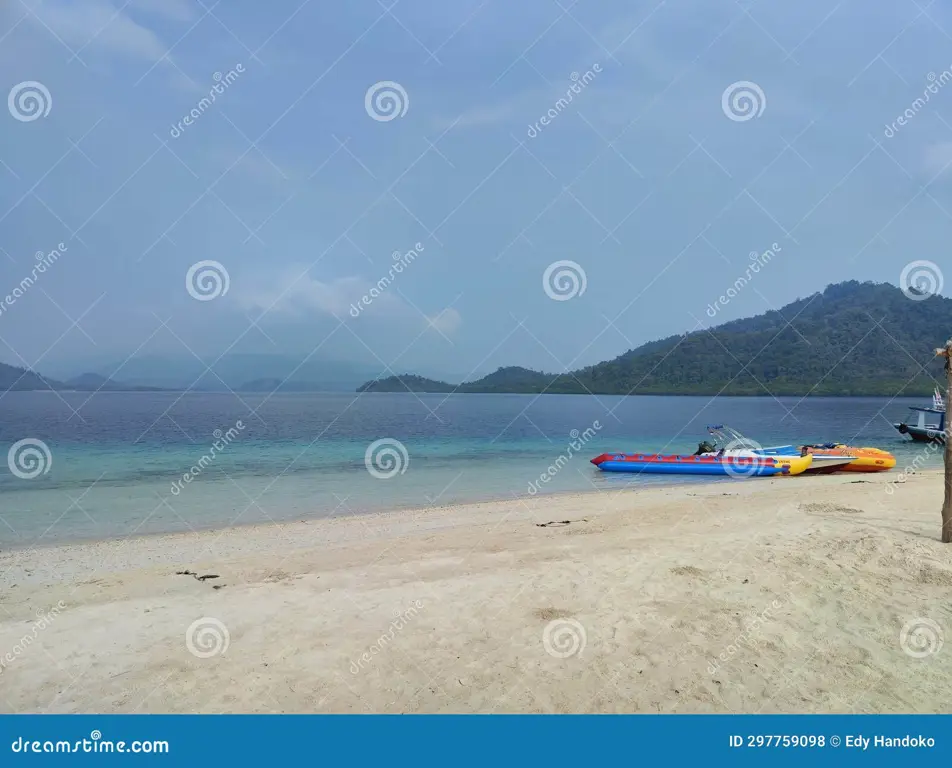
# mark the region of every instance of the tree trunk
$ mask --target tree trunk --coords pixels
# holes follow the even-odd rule
[[[945,425],[944,478],[944,501],[942,509],[942,525],[941,542],[946,543],[952,543],[952,429],[950,429],[950,421],[952,421],[952,338],[945,345],[945,368],[947,379]]]

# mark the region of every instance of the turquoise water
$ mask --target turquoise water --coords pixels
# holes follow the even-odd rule
[[[22,439],[40,440],[50,451],[37,465],[16,465],[22,477],[0,464],[0,549],[81,539],[191,530],[496,498],[527,497],[531,484],[561,455],[565,457],[548,483],[535,485],[539,493],[598,490],[697,480],[599,473],[587,460],[603,452],[634,451],[693,452],[709,423],[726,423],[764,444],[833,441],[876,446],[895,452],[901,467],[923,453],[923,447],[903,439],[892,427],[917,400],[874,398],[792,398],[610,397],[509,395],[307,394],[256,395],[144,393],[63,393],[11,393],[0,397],[0,444],[5,452]],[[389,477],[374,476],[364,463],[367,448],[377,440],[397,440],[398,470]],[[939,466],[940,452],[925,453],[926,466]]]

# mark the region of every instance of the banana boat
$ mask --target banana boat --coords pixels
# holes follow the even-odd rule
[[[697,455],[621,454],[604,454],[592,459],[591,463],[603,471],[654,474],[717,475],[737,477],[768,476],[793,476],[803,473],[812,463],[813,455],[797,456],[778,455],[765,456],[746,451],[730,451],[719,454],[709,453]]]

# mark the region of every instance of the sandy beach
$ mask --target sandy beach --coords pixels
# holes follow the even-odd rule
[[[541,497],[377,515],[101,542],[0,553],[0,709],[4,712],[539,712],[940,712],[952,710],[952,546],[939,543],[941,474],[923,471],[898,484],[896,472],[881,476],[848,474]]]

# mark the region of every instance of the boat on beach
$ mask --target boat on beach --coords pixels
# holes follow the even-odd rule
[[[736,451],[731,453],[723,452],[688,455],[636,454],[604,454],[592,459],[591,463],[603,471],[614,472],[744,477],[773,476],[794,476],[802,473],[812,464],[812,456],[764,456],[749,452]]]
[[[895,467],[896,459],[891,453],[873,447],[856,447],[835,443],[798,446],[794,451],[810,453],[814,458],[814,467],[834,467],[828,471],[872,472],[886,471]],[[778,449],[764,449],[765,455],[776,455],[772,452]],[[821,468],[816,473],[824,473]]]
[[[715,438],[715,442],[703,441],[694,455],[634,454],[601,454],[590,461],[602,471],[614,472],[745,477],[770,476],[794,476],[802,474],[828,474],[839,471],[885,471],[895,466],[896,460],[890,453],[874,448],[856,448],[838,443],[803,445],[783,445],[764,447],[724,424],[708,426],[708,432]]]
[[[723,425],[718,425],[707,428],[712,435],[722,440],[729,438],[727,452],[738,446],[746,450],[752,450],[762,455],[773,456],[813,455],[813,461],[804,473],[811,474],[828,474],[839,471],[864,472],[886,471],[896,466],[896,459],[891,453],[872,447],[855,447],[840,443],[830,443],[763,447],[732,429]]]
[[[910,418],[908,422],[900,422],[893,425],[902,435],[908,435],[913,441],[945,444],[946,412],[945,404],[937,388],[934,393],[932,407],[922,407],[914,406],[910,407],[910,413],[915,418]]]

